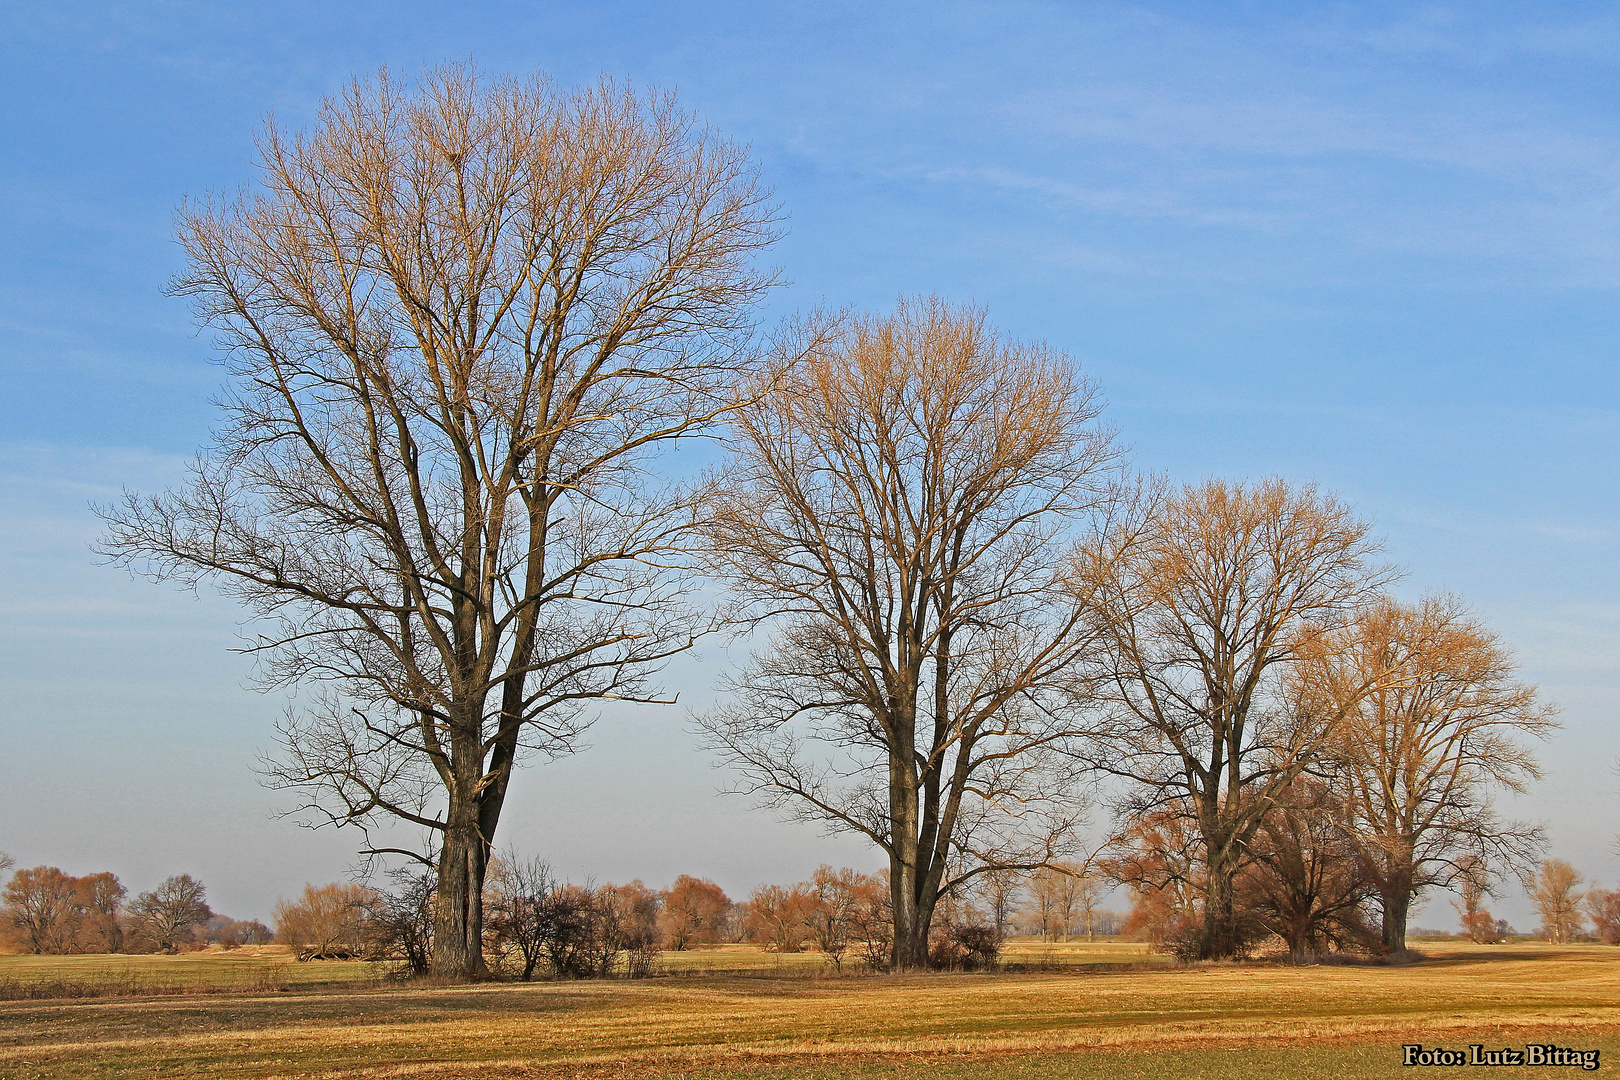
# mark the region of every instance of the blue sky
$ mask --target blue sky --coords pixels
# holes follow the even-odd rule
[[[543,68],[564,84],[609,75],[678,90],[685,105],[753,151],[789,214],[790,233],[770,257],[791,279],[771,314],[827,303],[883,306],[905,291],[982,302],[1005,330],[1068,350],[1101,385],[1138,465],[1178,477],[1283,475],[1338,491],[1379,527],[1411,598],[1433,588],[1461,594],[1515,647],[1528,677],[1563,707],[1566,731],[1543,751],[1548,781],[1513,810],[1549,822],[1554,851],[1609,887],[1620,883],[1620,775],[1620,588],[1616,588],[1620,197],[1620,15],[1611,5],[985,4],[181,4],[9,5],[0,18],[0,585],[0,850],[81,873],[111,868],[137,889],[183,869],[202,876],[223,911],[267,917],[275,897],[343,873],[353,848],[345,837],[294,830],[250,771],[284,703],[246,690],[248,663],[231,652],[241,615],[219,598],[183,596],[93,564],[91,500],[167,484],[207,436],[220,374],[184,303],[161,292],[179,264],[170,215],[181,198],[250,181],[253,135],[268,112],[295,129],[351,74],[471,58],[490,73]],[[549,855],[564,874],[664,884],[681,871],[711,876],[735,894],[833,861],[876,864],[859,845],[776,823],[712,793],[724,781],[695,750],[680,709],[607,715],[582,756],[525,773],[504,827],[519,846]],[[725,654],[713,649],[670,672],[685,702],[701,703]],[[1528,905],[1509,895],[1497,907],[1528,927]]]

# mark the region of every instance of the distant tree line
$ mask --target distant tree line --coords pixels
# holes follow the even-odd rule
[[[151,891],[130,896],[114,874],[105,872],[76,877],[48,865],[15,871],[0,894],[0,940],[17,952],[57,955],[92,953],[175,953],[217,945],[227,949],[270,942],[275,937],[270,929],[257,920],[237,920],[213,912],[207,903],[205,886],[187,874],[170,877]]]
[[[745,943],[777,953],[818,952],[837,970],[851,959],[864,972],[891,969],[893,920],[887,876],[822,865],[806,882],[758,887],[738,903],[710,880],[680,874],[667,889],[653,891],[637,880],[624,885],[576,885],[558,880],[542,860],[511,856],[493,861],[483,902],[488,912],[483,943],[493,975],[518,979],[642,977],[652,973],[659,954]],[[167,953],[279,943],[302,961],[352,959],[397,963],[410,974],[426,973],[432,953],[434,882],[431,874],[395,874],[381,887],[357,883],[312,884],[275,906],[273,931],[256,920],[235,920],[211,911],[203,884],[182,873],[131,899],[114,874],[73,877],[51,866],[16,871],[0,895],[0,930],[12,951],[59,955],[82,953]],[[1174,934],[1187,926],[1196,898],[1187,888],[1142,886],[1145,877],[1160,877],[1174,819],[1135,832],[1153,857],[1104,859],[1097,869],[1071,862],[982,876],[971,889],[944,898],[932,927],[927,956],[937,970],[972,970],[994,967],[1006,937],[1022,934],[1053,943],[1125,935],[1179,952]],[[1591,940],[1620,946],[1620,890],[1580,889],[1584,879],[1567,861],[1546,859],[1525,882],[1543,922],[1539,934],[1555,944]],[[1235,909],[1261,933],[1294,945],[1276,890],[1311,856],[1296,856],[1292,870],[1262,878],[1257,862],[1239,875]],[[1463,934],[1482,944],[1503,940],[1513,931],[1483,907],[1485,878],[1466,865],[1457,885]],[[1378,934],[1365,909],[1349,905],[1317,920],[1315,946],[1377,950]],[[1123,915],[1099,906],[1104,893],[1117,883],[1129,887],[1132,907]],[[1342,874],[1354,860],[1317,837],[1313,846]],[[1365,902],[1375,894],[1366,880],[1358,896]],[[1291,835],[1292,851],[1307,848]]]
[[[892,920],[884,877],[823,865],[804,883],[758,886],[745,901],[735,902],[714,882],[682,874],[665,890],[652,890],[638,880],[622,885],[574,884],[557,879],[542,860],[510,857],[493,860],[483,901],[487,914],[482,945],[492,974],[526,981],[538,977],[563,978],[641,977],[650,973],[659,954],[745,943],[776,953],[818,952],[837,970],[852,958],[864,970],[886,970],[890,967]],[[391,960],[418,974],[428,972],[434,927],[432,875],[404,873],[382,888],[353,884],[307,885],[300,897],[277,904],[275,940],[293,949],[300,960],[343,959]],[[934,965],[946,969],[976,969],[994,964],[1001,937],[972,902],[950,906],[936,925],[930,948]]]

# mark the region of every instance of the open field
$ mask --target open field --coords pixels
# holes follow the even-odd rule
[[[661,954],[656,964],[658,973],[672,975],[733,973],[738,974],[774,973],[789,974],[827,973],[831,963],[820,953],[775,954],[751,945],[722,945]],[[1150,953],[1142,942],[1105,939],[1095,941],[1045,942],[1037,938],[1010,938],[1002,950],[1001,963],[1015,970],[1023,967],[1060,968],[1129,964],[1172,967],[1171,958]],[[861,964],[853,951],[844,957],[843,967],[846,972],[858,971]]]
[[[56,984],[88,988],[97,983],[113,982],[122,995],[145,987],[155,992],[307,989],[383,983],[391,965],[362,962],[295,963],[288,948],[274,945],[164,956],[87,955],[73,956],[0,956],[0,991],[8,984]],[[836,974],[827,958],[819,953],[776,954],[752,945],[722,945],[661,954],[655,964],[656,974],[674,976],[731,974],[786,975]],[[1046,942],[1033,938],[1010,938],[1001,958],[1008,967],[1066,968],[1121,964],[1171,966],[1171,959],[1149,953],[1145,945],[1136,941]],[[855,973],[861,968],[853,952],[844,958],[844,973]]]
[[[0,1077],[445,1077],[651,1076],[803,1078],[845,1076],[1175,1077],[1412,1076],[1422,1072],[1401,1069],[1398,1045],[1405,1040],[1460,1049],[1475,1041],[1497,1047],[1535,1041],[1602,1051],[1608,1069],[1620,1062],[1620,949],[1591,946],[1476,946],[1429,944],[1430,961],[1395,967],[1244,965],[1159,969],[1082,967],[1054,973],[825,978],[771,972],[623,981],[401,989],[373,987],[369,972],[345,989],[0,1003]],[[268,951],[258,958],[138,958],[178,977],[183,964],[217,965],[312,970]],[[125,958],[69,958],[52,961],[0,957],[0,978],[20,978],[30,966]],[[1523,1068],[1506,1076],[1569,1075],[1572,1070]],[[1072,946],[1071,959],[1110,950]]]
[[[270,991],[344,987],[360,984],[383,984],[388,966],[358,961],[296,963],[289,949],[281,946],[249,946],[229,951],[214,950],[170,956],[148,955],[0,956],[0,991],[9,986],[52,986],[75,990],[113,989],[122,994],[147,990],[157,993],[194,992]]]

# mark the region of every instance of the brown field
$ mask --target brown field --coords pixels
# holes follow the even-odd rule
[[[1150,959],[1126,942],[1025,948],[1054,967],[1027,973],[901,977],[831,976],[819,955],[780,957],[735,947],[665,957],[665,979],[394,988],[365,964],[293,964],[283,950],[166,957],[0,957],[0,985],[88,986],[105,976],[127,997],[0,1001],[0,1077],[558,1077],[563,1076],[818,1077],[1370,1077],[1427,1074],[1400,1066],[1399,1044],[1516,1046],[1532,1041],[1602,1051],[1606,1069],[1620,1063],[1620,948],[1592,946],[1425,944],[1430,960],[1406,966],[1292,966],[1264,963],[1183,968],[1137,966]],[[1581,1070],[1519,1068],[1505,1076],[1571,1075]]]

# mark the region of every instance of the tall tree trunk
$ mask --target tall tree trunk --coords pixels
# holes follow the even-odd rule
[[[891,858],[891,896],[894,912],[891,969],[898,972],[926,970],[929,966],[929,941],[932,917],[936,903],[934,875],[918,873],[915,858],[908,867],[897,859]]]
[[[1209,878],[1204,910],[1204,932],[1199,955],[1201,959],[1230,959],[1237,952],[1234,899],[1234,875],[1230,869],[1212,860],[1209,870]]]
[[[1391,953],[1405,952],[1408,919],[1411,900],[1410,875],[1406,875],[1402,879],[1389,881],[1381,891],[1382,921],[1382,944],[1385,951]]]
[[[482,891],[488,857],[488,846],[479,829],[477,802],[458,791],[452,793],[439,861],[434,913],[434,930],[430,971],[436,975],[460,978],[478,978],[486,973],[482,953]]]
[[[1402,837],[1392,842],[1387,849],[1382,860],[1382,871],[1378,876],[1379,893],[1382,912],[1382,946],[1387,953],[1402,953],[1406,948],[1405,941],[1415,873],[1412,863],[1413,844],[1409,839]]]

